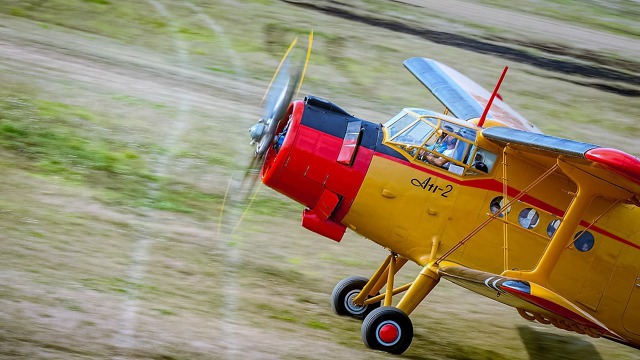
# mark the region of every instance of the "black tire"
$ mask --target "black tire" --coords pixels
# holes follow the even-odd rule
[[[368,347],[372,349],[384,351],[393,354],[401,354],[409,348],[413,338],[413,327],[410,318],[402,311],[394,307],[380,307],[370,312],[364,320],[362,327],[362,339],[364,344]]]
[[[352,299],[356,297],[367,283],[368,279],[358,276],[351,276],[340,281],[333,290],[331,297],[331,305],[333,310],[337,315],[346,316],[362,319],[364,318],[373,310],[380,307],[380,302],[375,303],[363,306],[359,306],[353,303]]]

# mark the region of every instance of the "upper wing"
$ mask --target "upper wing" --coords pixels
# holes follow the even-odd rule
[[[560,295],[535,283],[509,278],[499,275],[472,269],[452,263],[443,263],[437,272],[444,278],[460,286],[518,309],[521,315],[529,320],[536,320],[544,324],[552,324],[562,329],[584,333],[596,337],[603,336],[619,339],[622,338],[592,316],[579,308]]]
[[[600,147],[596,145],[541,134],[537,134],[501,127],[485,128],[481,133],[484,138],[503,146],[507,145],[519,151],[521,156],[526,157],[533,162],[540,162],[546,158],[553,161],[559,156],[572,165],[604,181],[608,182],[635,194],[639,199],[640,191],[640,159],[619,150]]]
[[[491,95],[489,92],[473,81],[455,70],[443,64],[433,60],[424,58],[410,58],[404,62],[405,67],[432,92],[434,96],[458,118],[465,120],[481,117]],[[541,131],[501,100],[496,98],[493,102],[487,117],[501,123],[506,126],[525,131],[540,133]]]

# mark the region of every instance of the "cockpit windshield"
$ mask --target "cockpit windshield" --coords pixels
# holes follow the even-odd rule
[[[433,124],[429,126],[427,123],[420,121],[414,121],[407,127],[398,133],[393,139],[394,143],[395,142],[403,143],[409,145],[415,145],[419,146],[427,140],[433,132],[434,130]]]
[[[471,126],[464,126],[459,122],[426,110],[418,109],[404,109],[401,113],[390,120],[384,125],[387,131],[385,142],[398,148],[408,156],[420,161],[447,169],[451,172],[461,175],[465,172],[475,174],[488,173],[486,167],[475,167],[478,157],[487,158],[486,150],[477,149],[476,142],[477,131]]]

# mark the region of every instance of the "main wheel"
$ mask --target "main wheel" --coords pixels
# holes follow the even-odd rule
[[[331,305],[333,310],[337,315],[348,316],[361,319],[365,317],[373,310],[380,307],[380,302],[362,306],[354,304],[353,300],[361,291],[368,281],[366,278],[358,276],[351,276],[340,281],[333,290],[331,297]]]
[[[365,319],[362,325],[362,339],[365,345],[372,349],[384,351],[393,354],[401,354],[408,349],[412,341],[413,335],[413,327],[410,318],[402,311],[394,307],[380,307],[370,312]]]

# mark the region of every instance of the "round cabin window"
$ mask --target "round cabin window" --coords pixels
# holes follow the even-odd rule
[[[578,251],[585,252],[589,251],[593,248],[595,241],[594,236],[590,232],[586,231],[579,231],[574,237],[574,243],[573,241],[574,246]]]
[[[526,229],[532,229],[538,225],[539,221],[539,216],[536,210],[531,208],[526,208],[521,211],[519,215],[518,220],[521,226]]]
[[[547,233],[550,238],[552,238],[555,233],[561,222],[561,220],[557,219],[550,222],[547,227]]]
[[[504,200],[502,196],[498,196],[493,199],[490,203],[490,208],[491,214],[497,214],[499,211],[504,205]],[[502,218],[506,212],[507,214],[511,211],[511,207],[510,207],[506,209],[506,211],[498,215],[498,217]]]

